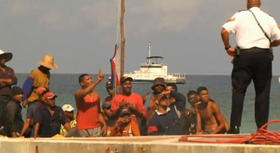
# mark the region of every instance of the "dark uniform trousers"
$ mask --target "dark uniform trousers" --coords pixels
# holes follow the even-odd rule
[[[268,49],[262,49],[254,47],[250,49],[241,49],[239,55],[237,55],[233,62],[232,79],[232,101],[231,124],[232,127],[236,126],[240,128],[243,108],[244,99],[246,92],[247,88],[251,81],[253,81],[256,95],[255,100],[255,119],[257,127],[259,128],[266,123],[267,123],[269,115],[269,109],[270,95],[272,72],[272,62],[273,58],[272,51]]]
[[[8,96],[0,96],[0,129],[4,124],[4,114],[3,113],[5,112],[3,112],[7,104],[10,99],[10,97]]]

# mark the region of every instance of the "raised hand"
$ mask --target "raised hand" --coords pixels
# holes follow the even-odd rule
[[[104,78],[104,73],[102,69],[99,70],[98,80],[102,81]]]

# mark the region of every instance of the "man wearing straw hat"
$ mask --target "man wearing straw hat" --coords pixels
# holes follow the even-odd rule
[[[37,93],[37,89],[43,88],[47,90],[49,89],[50,81],[50,70],[57,69],[58,66],[55,64],[54,57],[53,55],[48,55],[48,54],[44,56],[43,60],[38,63],[39,67],[31,72],[28,76],[28,77],[25,81],[23,86],[24,94],[24,98],[23,107],[25,107],[28,105],[26,117],[26,120],[24,124],[24,128],[25,130],[23,130],[21,135],[23,135],[23,134],[27,137],[33,136],[32,135],[32,133],[24,133],[26,132],[26,128],[31,126],[31,130],[33,127],[32,112],[35,112],[40,102],[39,101],[41,96],[39,91]]]
[[[2,113],[3,109],[10,98],[11,92],[11,86],[17,83],[17,79],[16,77],[13,69],[7,66],[6,67],[6,62],[7,62],[11,60],[13,56],[13,54],[9,52],[5,52],[1,50],[0,51],[0,127],[1,129],[2,121]]]
[[[39,65],[39,67],[31,72],[28,76],[28,77],[25,81],[23,86],[24,94],[24,99],[25,101],[23,105],[25,107],[30,103],[31,103],[39,99],[39,95],[33,90],[39,87],[43,87],[47,89],[49,89],[50,81],[50,70],[53,70],[58,68],[59,67],[55,64],[54,57],[55,56],[51,55],[48,54],[44,56],[43,60],[38,63]]]

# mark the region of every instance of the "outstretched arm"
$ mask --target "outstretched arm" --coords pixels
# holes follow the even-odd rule
[[[96,81],[97,82],[95,82],[86,88],[78,90],[75,95],[75,97],[77,100],[82,98],[86,96],[88,94],[92,92],[96,87],[104,78],[104,74],[102,68],[101,70],[100,68],[98,77]]]

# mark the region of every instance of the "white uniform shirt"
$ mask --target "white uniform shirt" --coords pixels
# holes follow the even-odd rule
[[[233,33],[236,35],[236,41],[238,46],[242,49],[248,49],[253,47],[264,48],[268,48],[270,47],[270,43],[258,25],[252,13],[248,10],[244,11],[242,11],[235,14],[232,17],[228,22],[223,25],[223,28],[227,30],[228,32]],[[254,8],[250,8],[250,9],[255,15],[258,21],[268,36],[272,40],[280,40],[280,31],[278,26],[275,20],[270,16],[259,8],[257,7],[252,7]]]

